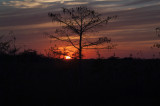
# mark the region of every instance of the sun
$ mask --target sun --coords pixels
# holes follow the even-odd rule
[[[67,60],[72,58],[69,56],[65,56],[65,60],[66,58]]]

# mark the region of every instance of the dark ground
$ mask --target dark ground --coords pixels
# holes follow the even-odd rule
[[[61,105],[65,106],[67,105],[82,106],[99,106],[122,105],[120,104],[131,106],[139,105],[144,106],[148,105],[153,106],[153,104],[160,100],[160,60],[152,59],[148,60],[136,59],[119,59],[97,60],[82,60],[81,68],[79,68],[78,60],[70,60],[66,61],[60,60],[54,60],[46,58],[34,57],[21,57],[7,56],[0,58],[0,106],[13,106],[11,105],[20,106],[57,106]]]

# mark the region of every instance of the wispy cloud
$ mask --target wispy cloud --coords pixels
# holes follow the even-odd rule
[[[95,3],[99,3],[97,4],[101,3],[103,6],[102,2],[106,3],[104,4],[110,3],[108,4],[112,3],[124,1],[125,0],[11,0],[7,1],[2,1],[2,4],[6,6],[11,6],[17,8],[42,8],[51,6],[56,3],[60,4],[69,5],[82,5],[86,4],[91,3],[91,5]]]
[[[158,0],[127,0],[129,1],[125,0],[10,0],[6,1],[2,0],[2,5],[15,7],[16,8],[43,8],[47,7],[52,6],[55,4],[60,5],[60,4],[69,5],[83,5],[87,4],[92,6],[105,7],[113,8],[117,7],[116,8],[120,6],[130,6],[147,5],[151,5],[157,3],[159,3],[160,1]]]
[[[123,53],[127,54],[142,48],[145,50],[149,49],[155,42],[159,42],[159,38],[155,35],[155,28],[160,25],[160,16],[159,12],[160,8],[160,0],[0,0],[0,32],[7,32],[12,29],[17,35],[18,42],[23,43],[29,43],[31,48],[35,48],[42,49],[42,46],[48,47],[47,42],[50,43],[42,37],[44,32],[53,33],[56,28],[57,28],[59,24],[53,23],[51,21],[47,14],[51,11],[58,11],[62,7],[70,8],[79,5],[86,5],[94,9],[100,13],[104,16],[118,15],[118,18],[113,22],[109,22],[107,26],[96,29],[100,30],[97,35],[90,32],[87,37],[90,40],[103,36],[106,36],[112,39],[112,41],[118,44],[117,50]],[[70,36],[72,40],[76,40],[78,38]]]
[[[24,0],[26,1],[12,1],[6,2],[2,2],[3,5],[16,7],[17,8],[32,8],[41,6],[42,4],[38,2],[33,2],[29,0]]]
[[[151,4],[155,2],[158,3],[156,2],[160,2],[159,0],[134,0],[130,2],[129,2],[123,5],[125,6],[138,5],[149,3]]]
[[[63,3],[67,1],[74,1],[72,0],[27,0],[21,1],[17,0],[15,1],[2,2],[3,5],[7,6],[11,6],[17,8],[38,8],[36,7],[41,8],[43,8],[48,7],[54,5],[52,4],[57,2],[58,3]]]
[[[69,2],[65,3],[65,5],[79,5],[88,4],[88,2]]]

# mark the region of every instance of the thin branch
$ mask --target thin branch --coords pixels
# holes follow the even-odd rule
[[[66,40],[60,38],[47,33],[44,33],[45,35],[52,39],[52,38],[58,40],[68,42],[70,41]]]
[[[50,38],[53,38],[61,41],[65,41],[68,42],[79,51],[79,57],[81,60],[82,54],[81,55],[83,47],[85,48],[83,49],[97,49],[95,48],[86,48],[88,47],[102,44],[106,42],[109,43],[112,41],[106,37],[99,38],[97,41],[93,42],[85,43],[83,42],[84,38],[84,33],[88,31],[89,30],[90,32],[92,28],[93,30],[95,27],[103,25],[103,23],[106,23],[106,25],[109,21],[110,20],[114,18],[117,18],[117,16],[115,16],[104,18],[101,17],[101,14],[97,13],[93,10],[86,7],[81,7],[80,5],[80,7],[68,9],[66,8],[62,8],[63,10],[63,12],[58,14],[51,13],[47,14],[52,18],[52,21],[55,21],[64,24],[64,26],[62,26],[63,30],[61,30],[57,31],[57,34],[61,36],[64,35],[69,39],[66,40],[62,39],[59,37],[55,37],[57,36],[50,35]],[[76,35],[80,37],[79,40],[78,44],[74,42],[73,41],[68,34],[72,32],[76,34]],[[114,46],[110,46],[103,48],[98,48],[101,49],[110,49]],[[78,45],[79,47],[76,46]]]
[[[52,21],[55,21],[65,24],[66,26],[67,27],[76,33],[79,34],[79,31],[73,24],[71,25],[65,21],[59,18],[57,14],[48,13],[50,14],[48,14],[52,19]],[[71,22],[70,21],[70,23],[71,23]]]
[[[111,20],[112,18],[117,18],[117,16],[109,17],[107,19],[101,20],[99,19],[99,20],[95,20],[95,22],[91,23],[92,26],[91,27],[87,28],[89,25],[87,27],[84,28],[85,30],[84,31],[86,31],[92,29],[92,28],[97,26],[103,23],[106,22],[106,24],[108,23],[109,20]],[[99,23],[96,23],[96,21]],[[94,23],[96,23],[95,25]],[[100,21],[100,22],[97,21]],[[93,24],[93,25],[92,24]]]
[[[86,47],[95,45],[99,45],[104,43],[107,42],[107,43],[111,42],[111,39],[109,39],[106,37],[102,37],[100,38],[96,41],[95,42],[91,42],[88,44],[82,46],[82,47]]]
[[[44,34],[46,35],[50,38],[56,39],[56,40],[68,42],[77,49],[79,50],[79,48],[75,46],[73,42],[71,40],[68,34],[66,34],[66,35],[68,39],[69,40],[65,40],[55,36],[51,35],[47,33]]]
[[[71,40],[68,34],[65,35],[67,36],[69,41],[72,45],[73,46],[77,49],[79,50],[79,48],[75,46],[73,42]]]
[[[98,48],[100,47],[96,48],[82,48],[85,49],[113,49],[118,45],[114,44],[116,45],[113,44],[111,45],[110,45],[106,47]]]

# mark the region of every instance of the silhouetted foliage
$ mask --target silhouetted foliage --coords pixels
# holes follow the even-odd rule
[[[68,56],[68,52],[64,47],[63,50],[59,49],[56,44],[53,48],[53,46],[51,47],[47,50],[45,50],[47,56],[50,57],[60,59],[64,58],[67,54]]]
[[[16,40],[16,37],[15,37],[13,32],[12,31],[8,33],[10,34],[7,36],[11,37],[7,39],[8,38],[4,38],[7,37],[5,35],[1,35],[0,38],[0,54],[3,55],[14,55],[18,52],[20,48],[17,48],[15,44]]]
[[[79,51],[78,50],[74,52],[71,57],[73,58],[71,59],[78,59],[79,57]],[[85,55],[81,54],[82,57]]]
[[[2,41],[2,40],[4,36],[1,36],[0,39],[0,54],[8,54],[8,53],[10,46],[10,42],[12,41]]]
[[[83,58],[82,57],[82,49],[83,49],[87,48],[91,46],[98,45],[105,43],[105,42],[110,43],[111,41],[112,40],[106,37],[101,37],[96,41],[89,41],[86,39],[85,38],[85,34],[90,31],[94,31],[101,26],[106,24],[111,20],[116,18],[118,16],[108,16],[107,18],[101,17],[103,16],[94,10],[86,7],[81,7],[81,6],[79,7],[67,9],[68,8],[62,8],[62,12],[60,13],[53,13],[51,12],[48,14],[50,18],[51,17],[53,22],[58,22],[64,25],[61,29],[58,29],[56,30],[54,35],[46,33],[49,37],[58,40],[68,42],[75,48],[79,51],[79,59]],[[78,37],[78,42],[72,39],[74,37],[72,36]],[[66,37],[65,39],[62,37]]]
[[[96,51],[98,58],[99,60],[101,57],[101,55],[99,51],[98,50]]]
[[[25,50],[18,55],[22,55],[27,56],[32,56],[37,55],[37,51],[32,49],[28,49],[26,50]]]
[[[156,32],[156,34],[159,38],[160,36],[160,27],[156,27],[158,28],[155,28]],[[152,46],[154,47],[151,47],[151,48],[155,47],[153,48],[160,48],[160,43],[156,43]]]
[[[160,44],[159,43],[155,43],[153,46],[153,47],[160,48]]]
[[[160,27],[158,27],[155,29],[156,31],[157,36],[160,36]]]

